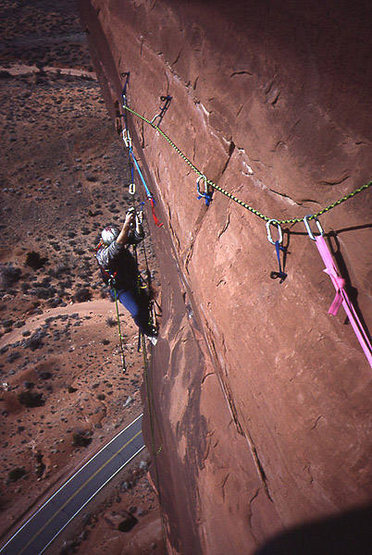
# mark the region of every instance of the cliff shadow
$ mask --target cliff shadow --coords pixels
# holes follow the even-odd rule
[[[340,515],[302,525],[287,531],[273,538],[255,552],[255,555],[359,555],[367,555],[371,554],[372,538],[372,504],[346,512]]]

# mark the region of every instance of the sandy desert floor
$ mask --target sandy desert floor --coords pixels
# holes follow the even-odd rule
[[[0,7],[1,22],[0,115],[2,142],[0,250],[0,409],[1,413],[0,498],[1,521],[0,534],[4,535],[40,500],[92,454],[142,411],[140,389],[143,377],[142,354],[137,352],[137,330],[130,317],[121,310],[121,320],[124,333],[127,372],[123,373],[117,333],[115,307],[101,281],[94,256],[94,248],[100,228],[110,222],[120,224],[130,203],[128,161],[121,142],[108,115],[92,68],[84,34],[81,30],[75,1],[66,0],[60,3],[44,0],[27,3],[4,0]],[[74,540],[61,545],[62,552],[131,553],[161,552],[161,528],[157,500],[147,479],[148,455],[144,454],[109,491],[107,500],[102,499],[82,522]],[[129,510],[139,521],[130,533],[118,532],[117,527]],[[156,262],[149,237],[145,245],[154,284],[159,294]],[[140,269],[145,270],[144,253],[139,247]]]

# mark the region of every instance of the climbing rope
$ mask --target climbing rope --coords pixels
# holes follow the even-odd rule
[[[160,133],[163,137],[177,153],[200,178],[206,179],[206,184],[223,194],[255,215],[267,222],[273,219],[270,218],[224,189],[209,179],[205,178],[204,174],[196,167],[168,136],[167,134],[151,121],[131,108],[127,104],[123,104],[124,109],[131,113],[149,125],[154,129]],[[314,219],[322,215],[360,193],[368,188],[372,185],[372,181],[365,184],[332,203],[313,215],[309,216],[309,219]],[[276,220],[280,225],[287,224],[296,224],[304,221],[304,217],[280,220]]]

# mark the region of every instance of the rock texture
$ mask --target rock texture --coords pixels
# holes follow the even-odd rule
[[[275,249],[267,240],[264,221],[217,192],[208,208],[196,195],[196,175],[158,133],[134,117],[130,122],[137,152],[166,227],[153,230],[163,277],[163,320],[147,388],[152,403],[147,411],[147,442],[154,455],[153,477],[159,491],[171,551],[182,553],[251,553],[280,530],[368,503],[371,499],[371,370],[342,311],[334,319],[326,313],[335,293],[314,244],[309,239],[302,224],[287,226],[285,237],[288,247],[285,282],[270,280],[270,272],[277,269]],[[130,72],[129,105],[150,119],[159,111],[160,95],[169,94],[173,100],[160,126],[208,178],[271,218],[288,219],[314,213],[369,180],[371,150],[369,37],[367,4],[329,1],[300,3],[252,2],[197,2],[80,0],[82,19],[88,31],[96,67],[113,116],[117,110],[125,72]],[[321,219],[337,260],[366,325],[371,324],[370,194],[368,190],[326,213]]]

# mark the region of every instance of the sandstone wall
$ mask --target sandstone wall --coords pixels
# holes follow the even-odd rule
[[[326,314],[335,292],[314,245],[301,224],[288,227],[285,236],[288,247],[285,283],[269,279],[271,270],[278,270],[274,247],[267,241],[265,222],[217,192],[209,208],[196,195],[196,176],[157,132],[133,117],[131,121],[137,152],[155,196],[166,228],[152,230],[162,269],[162,321],[160,339],[154,351],[151,376],[160,495],[172,550],[181,553],[251,553],[276,531],[367,503],[371,498],[371,371],[342,309],[336,318]],[[371,136],[370,75],[367,3],[327,2],[200,2],[80,0],[82,19],[87,27],[100,76],[112,114],[123,84],[121,73],[130,71],[129,105],[150,119],[159,111],[160,95],[170,94],[173,99],[161,127],[207,177],[271,218],[284,219],[312,214],[370,179]],[[335,256],[367,326],[371,321],[371,197],[368,190],[328,212],[320,221],[330,237]],[[148,417],[146,436],[151,450],[153,441]]]

